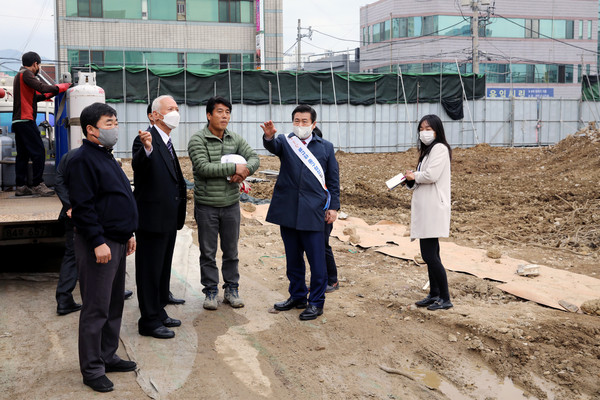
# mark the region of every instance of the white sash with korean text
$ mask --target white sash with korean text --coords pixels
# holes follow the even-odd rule
[[[288,143],[293,151],[303,163],[319,181],[322,187],[326,191],[327,199],[324,210],[328,210],[330,204],[331,196],[326,186],[325,177],[323,170],[318,160],[302,142],[296,135],[286,137]]]

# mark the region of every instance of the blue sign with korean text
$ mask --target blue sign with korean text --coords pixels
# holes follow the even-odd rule
[[[554,97],[554,88],[512,88],[514,89],[506,88],[486,88],[486,96],[489,98],[507,98],[511,97],[511,90],[512,92],[512,97],[525,98],[552,97]]]

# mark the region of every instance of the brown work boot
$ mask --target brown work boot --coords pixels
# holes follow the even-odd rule
[[[32,189],[25,185],[21,186],[17,186],[15,193],[15,196],[26,196],[33,195],[33,193]]]
[[[41,182],[40,184],[36,186],[31,189],[34,195],[38,195],[43,197],[47,197],[55,195],[55,191],[50,189],[46,186],[44,182]]]

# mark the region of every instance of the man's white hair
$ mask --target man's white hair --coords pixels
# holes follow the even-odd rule
[[[158,97],[152,102],[152,111],[155,111],[159,112],[161,105],[162,100],[166,98],[170,98],[174,100],[174,98],[170,95],[162,95]]]

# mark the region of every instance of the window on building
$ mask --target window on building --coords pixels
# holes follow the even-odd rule
[[[410,37],[415,37],[422,36],[422,18],[420,17],[411,17],[408,19],[408,23],[407,36]]]
[[[363,27],[362,30],[362,45],[365,46],[369,44],[368,29],[368,27]]]
[[[187,53],[187,63],[188,67],[192,68],[209,69],[219,69],[220,66],[219,61],[219,53]]]
[[[381,26],[380,24],[376,24],[372,26],[373,38],[373,43],[377,43],[381,41],[381,34],[380,29],[381,31]]]
[[[181,21],[185,21],[186,19],[186,0],[177,0],[176,6],[177,8],[177,20]]]
[[[241,17],[241,22],[244,23],[254,23],[254,2],[252,1],[241,1],[240,3],[241,13],[240,11]]]
[[[588,21],[588,37],[587,37],[588,39],[592,39],[592,21],[590,21],[592,20]]]
[[[68,17],[77,17],[78,15],[78,0],[67,0],[65,1],[66,15]]]
[[[514,38],[525,38],[525,19],[514,19],[494,18],[490,18],[491,23],[487,27],[485,32],[485,36],[491,37]]]
[[[153,20],[170,20],[174,21],[177,20],[177,0],[148,0],[148,19]]]
[[[525,37],[528,38],[539,38],[539,20],[537,19],[527,19],[525,22]]]
[[[584,25],[584,21],[582,20],[577,22],[579,23],[579,26],[578,33],[578,37],[579,39],[583,39]]]
[[[67,50],[67,56],[69,64],[69,66],[72,66],[79,65],[79,51],[77,50]]]
[[[143,52],[139,51],[126,51],[124,55],[125,59],[125,65],[130,65],[145,66],[144,56]]]
[[[255,69],[254,61],[255,62],[254,54],[243,54],[242,57],[242,66],[243,70],[251,70]]]
[[[421,18],[423,22],[422,35],[437,35],[438,28],[437,24],[438,20],[437,21],[437,16],[425,16]]]
[[[553,23],[553,32],[552,36],[553,38],[562,39],[566,38],[566,29],[567,27],[566,22],[568,21],[562,20],[554,20]]]
[[[392,21],[392,38],[400,38],[407,37],[408,35],[408,24],[409,18],[393,18]]]
[[[382,23],[381,24],[381,32],[382,30],[381,40],[384,41],[390,40],[391,36],[391,20],[387,20]]]
[[[90,64],[90,55],[91,57],[91,63],[96,65],[103,66],[104,64],[104,51],[96,51],[80,50],[78,53],[78,65],[81,66],[85,65]]]
[[[437,35],[444,36],[470,36],[471,26],[471,22],[469,18],[464,18],[461,16],[445,16],[441,15],[437,17],[437,26],[436,30],[438,31]]]
[[[219,22],[219,0],[186,0],[186,20],[189,21],[217,22]]]
[[[574,68],[572,64],[564,65],[565,83],[573,83],[574,77]]]
[[[491,63],[486,65],[486,82],[495,83],[503,83],[510,82],[510,64],[505,64]]]
[[[124,65],[124,56],[123,51],[105,51],[104,54],[104,65],[109,66],[120,66]]]
[[[220,69],[237,68],[237,69],[241,68],[241,54],[219,54]]]
[[[442,72],[447,73],[457,73],[458,70],[457,69],[456,63],[443,63],[442,66]]]
[[[103,18],[124,19],[142,19],[142,0],[130,0],[126,1],[120,0],[103,0]]]
[[[244,23],[252,23],[254,14],[253,11],[254,0],[219,0],[219,22]]]
[[[566,22],[565,20],[566,26],[566,31],[565,38],[568,39],[574,39],[574,20],[567,20]]]
[[[440,73],[440,68],[441,70],[442,66],[440,63],[423,63],[422,69],[424,73]]]
[[[547,19],[541,19],[539,23],[540,27],[539,31],[541,39],[542,38],[548,38],[552,37],[553,33],[553,20]]]
[[[148,64],[148,66],[161,67],[182,67],[183,65],[182,60],[180,56],[181,53],[169,52],[144,52],[143,57],[144,59],[142,65]]]
[[[101,18],[103,17],[102,10],[102,0],[77,0],[77,17],[84,17]]]
[[[511,64],[510,69],[511,69],[512,81],[514,83],[523,83],[527,82],[527,66],[524,64]]]

